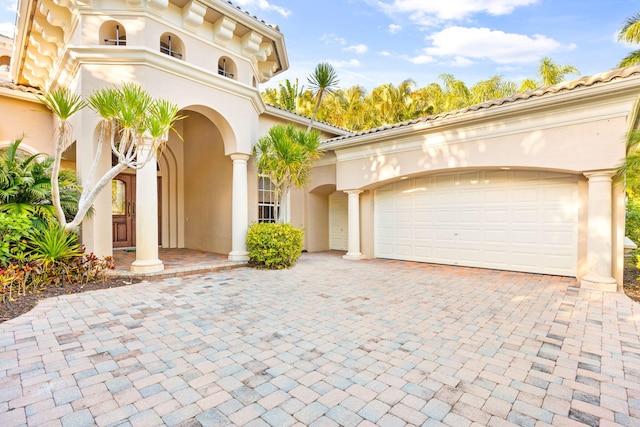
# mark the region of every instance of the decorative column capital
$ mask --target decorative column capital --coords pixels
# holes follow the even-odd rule
[[[589,182],[611,182],[613,177],[617,172],[614,170],[605,170],[601,171],[597,171],[583,172],[584,176],[588,178]]]
[[[352,195],[358,195],[364,192],[364,190],[359,189],[355,189],[353,190],[343,190],[343,192],[351,196]]]
[[[246,162],[251,156],[250,154],[244,153],[233,153],[229,155],[231,159],[235,162],[236,161],[242,162],[242,161]]]

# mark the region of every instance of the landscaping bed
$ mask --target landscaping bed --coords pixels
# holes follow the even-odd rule
[[[100,280],[77,285],[70,285],[63,287],[50,287],[41,289],[34,293],[28,293],[23,296],[14,297],[16,301],[10,302],[0,303],[0,323],[19,316],[31,310],[37,304],[39,300],[61,295],[77,293],[96,290],[114,288],[140,282],[141,279],[121,277],[107,277]]]

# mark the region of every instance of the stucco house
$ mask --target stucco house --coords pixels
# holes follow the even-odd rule
[[[314,124],[322,134],[324,155],[313,167],[311,185],[290,195],[291,223],[305,228],[306,251],[341,250],[352,260],[377,257],[578,277],[583,286],[616,291],[622,284],[624,224],[624,194],[622,185],[612,177],[625,152],[625,134],[637,125],[637,103],[640,86],[640,68],[625,68],[446,113],[355,134],[323,123]],[[309,119],[262,103],[259,86],[289,67],[284,37],[276,27],[258,20],[224,0],[115,0],[107,2],[64,0],[20,0],[16,40],[0,42],[0,146],[25,132],[24,150],[51,153],[54,120],[33,94],[64,85],[84,97],[99,88],[128,81],[138,82],[153,96],[166,98],[179,105],[186,118],[177,125],[184,142],[174,135],[156,163],[141,171],[122,174],[95,202],[95,214],[82,224],[82,240],[89,250],[109,256],[115,248],[136,246],[137,259],[131,267],[135,271],[160,271],[163,267],[156,247],[197,249],[228,254],[230,260],[247,260],[245,236],[249,224],[267,218],[272,210],[269,184],[259,177],[251,159],[252,145],[275,123],[295,123],[305,127]],[[74,121],[75,143],[65,154],[65,167],[75,168],[82,181],[95,152],[97,117],[89,110],[81,112]],[[103,170],[112,164],[108,152],[100,158]]]

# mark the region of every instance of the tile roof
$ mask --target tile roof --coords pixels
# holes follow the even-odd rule
[[[346,140],[350,138],[384,131],[412,125],[414,124],[433,121],[448,117],[459,116],[470,112],[489,109],[493,107],[550,95],[562,92],[571,91],[580,88],[593,86],[599,84],[607,83],[617,79],[622,79],[637,75],[640,75],[640,66],[629,66],[631,67],[620,68],[570,81],[563,82],[553,85],[542,87],[502,98],[492,100],[460,109],[422,117],[406,121],[383,126],[355,133],[351,135],[337,137],[323,141],[323,144],[337,141]]]
[[[9,81],[0,80],[0,88],[4,88],[6,89],[19,91],[21,92],[30,93],[38,95],[42,94],[41,90],[37,88],[29,86],[16,84]]]
[[[270,24],[263,20],[262,20],[254,15],[238,6],[231,1],[227,0],[227,3],[232,6],[249,16],[263,24],[268,26],[274,29],[279,32],[280,32],[279,26],[278,26],[274,24]]]

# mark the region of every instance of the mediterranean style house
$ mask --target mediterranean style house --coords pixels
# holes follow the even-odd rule
[[[323,137],[323,156],[314,166],[309,187],[292,193],[289,203],[291,223],[304,228],[306,251],[343,250],[347,259],[385,258],[578,277],[583,287],[616,291],[622,284],[625,200],[622,183],[614,178],[615,168],[626,154],[625,134],[637,126],[640,68],[624,68],[446,113],[355,134],[323,123],[314,124]],[[23,149],[32,152],[52,152],[54,120],[35,94],[64,86],[85,97],[98,88],[136,81],[153,96],[165,98],[179,105],[185,118],[176,127],[183,140],[174,134],[155,164],[119,176],[94,204],[95,214],[82,223],[82,239],[89,251],[109,256],[116,247],[136,247],[136,259],[130,269],[141,272],[162,271],[157,247],[196,249],[228,254],[230,261],[247,260],[245,236],[250,223],[269,219],[273,209],[269,183],[259,176],[251,158],[253,144],[275,124],[293,123],[304,127],[309,119],[263,104],[259,86],[289,67],[284,37],[276,26],[270,25],[221,0],[113,0],[106,2],[67,0],[20,0],[15,40],[0,38],[0,147],[24,133]],[[87,109],[74,119],[75,144],[65,153],[65,167],[76,169],[81,182],[95,154],[97,117]],[[99,159],[103,171],[112,165],[108,152]]]

